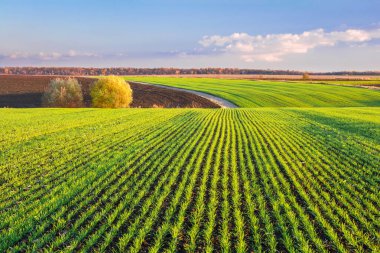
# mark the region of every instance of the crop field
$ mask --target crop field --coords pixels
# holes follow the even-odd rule
[[[367,86],[371,87],[372,86],[376,87],[380,87],[380,81],[379,79],[377,80],[358,80],[352,81],[354,80],[345,81],[341,81],[337,80],[333,81],[327,80],[329,81],[314,81],[312,82],[318,83],[333,84],[338,85],[357,86]]]
[[[0,109],[0,252],[58,252],[113,252],[347,252],[380,252],[380,107],[366,108],[279,108],[227,109],[131,109],[126,110],[76,109]],[[243,99],[241,104],[257,106],[253,101]],[[358,93],[367,91],[355,89]]]
[[[124,77],[128,80],[131,80],[171,86],[199,91],[207,93],[221,97],[230,101],[241,107],[351,107],[380,106],[380,92],[367,89],[361,89],[354,87],[348,87],[333,85],[304,83],[300,82],[261,81],[201,78],[185,78],[151,77]]]

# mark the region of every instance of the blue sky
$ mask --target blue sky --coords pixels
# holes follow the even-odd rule
[[[355,1],[331,0],[327,1],[307,0],[286,1],[274,0],[259,1],[195,0],[139,0],[122,1],[114,0],[103,1],[89,0],[0,0],[0,66],[82,66],[105,67],[228,67],[278,69],[292,69],[318,71],[349,70],[380,70],[380,0]]]

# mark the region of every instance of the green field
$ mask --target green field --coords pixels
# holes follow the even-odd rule
[[[139,81],[201,91],[221,97],[232,102],[240,107],[336,107],[380,106],[380,92],[366,89],[360,89],[353,87],[346,87],[334,85],[317,84],[288,82],[260,81],[220,79],[202,78],[179,78],[157,77],[125,77],[126,80]]]
[[[86,109],[0,109],[0,251],[58,252],[114,251],[125,252],[203,251],[210,252],[380,252],[380,236],[380,108],[258,108],[254,109],[142,109],[116,110]],[[241,105],[255,102],[242,99]]]
[[[332,84],[337,85],[354,86],[380,86],[380,80],[353,80],[345,81],[337,80],[335,81],[313,81],[310,83],[317,83]]]

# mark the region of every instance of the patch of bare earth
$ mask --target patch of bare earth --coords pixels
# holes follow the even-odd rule
[[[41,107],[42,94],[47,87],[51,79],[56,78],[60,76],[36,76],[14,75],[0,75],[0,107],[10,107],[21,108],[25,107],[29,108],[36,107]],[[146,85],[131,83],[130,84],[133,91],[133,100],[132,107],[151,108],[219,108],[220,106],[202,97],[190,93],[179,91],[175,91],[168,89]],[[84,97],[85,107],[91,107],[90,88],[96,78],[76,77],[81,84]],[[68,78],[66,76],[61,78]]]

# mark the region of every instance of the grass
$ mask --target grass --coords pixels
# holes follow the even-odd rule
[[[253,107],[355,107],[380,106],[380,91],[332,85],[320,84],[314,84],[299,82],[256,81],[246,80],[213,79],[211,78],[179,78],[157,77],[124,77],[128,80],[140,81],[182,88],[199,91],[215,95],[221,97],[234,103],[240,107],[252,108]]]
[[[112,252],[161,252],[165,251],[248,252],[376,252],[380,251],[380,200],[379,196],[380,186],[380,107],[335,108],[265,108],[216,110],[210,109],[130,109],[126,110],[90,109],[0,109],[0,224],[0,251],[57,252],[84,252],[89,251]],[[228,93],[237,85],[234,98],[250,85],[258,90],[279,90],[284,84],[280,83],[271,88],[265,83],[242,81],[240,86],[227,80]],[[252,97],[242,98],[241,105],[253,103]],[[350,92],[361,92],[361,89],[349,89],[344,99],[348,99]],[[218,87],[216,82],[209,87]]]

